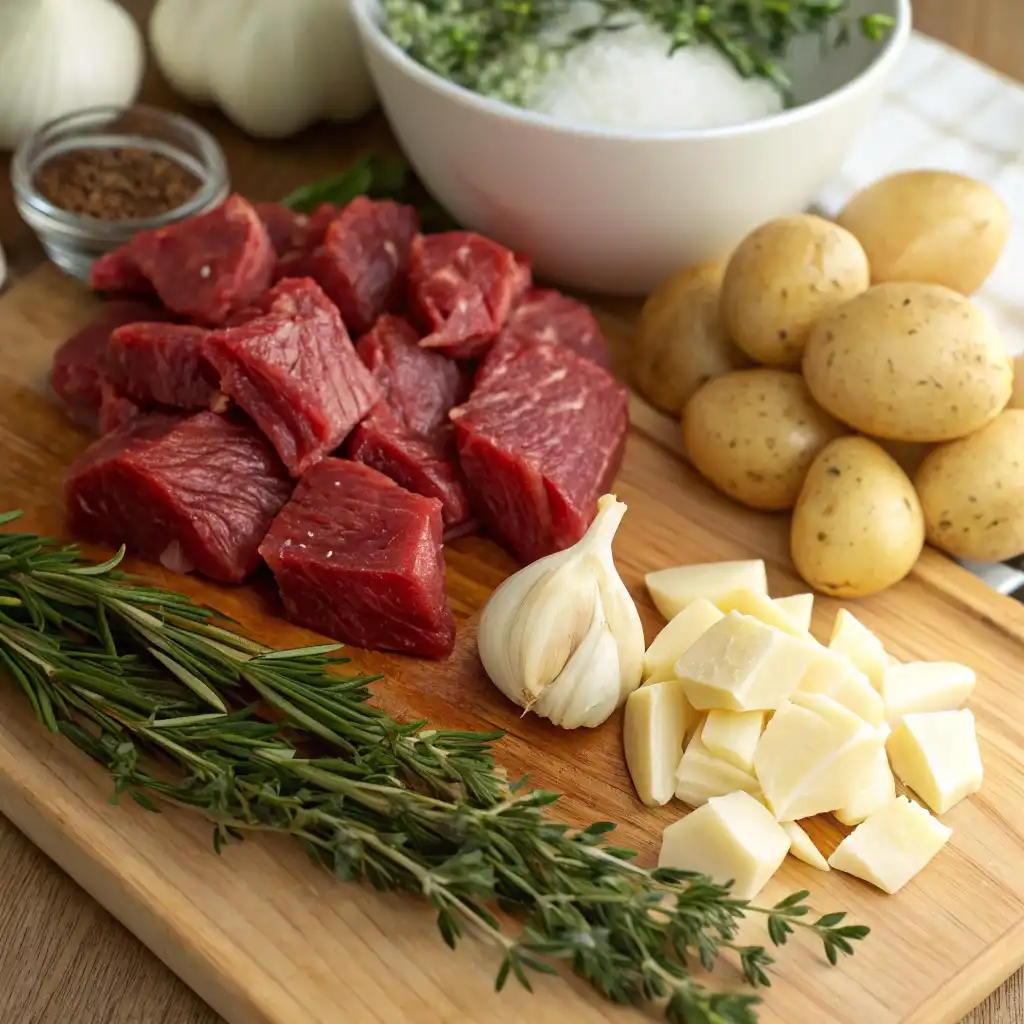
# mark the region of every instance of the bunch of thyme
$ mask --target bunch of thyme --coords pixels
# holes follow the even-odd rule
[[[529,973],[555,973],[562,961],[609,999],[627,1004],[659,1003],[674,1024],[754,1024],[758,997],[752,993],[714,992],[693,978],[688,965],[696,960],[710,970],[723,952],[735,954],[751,986],[768,985],[772,958],[762,946],[737,944],[738,923],[749,913],[765,914],[771,943],[781,947],[796,926],[818,935],[831,964],[868,933],[835,912],[813,920],[803,891],[769,908],[754,907],[702,875],[636,866],[631,852],[607,844],[610,822],[576,830],[547,817],[559,795],[509,784],[490,752],[497,734],[429,730],[423,722],[401,724],[368,703],[370,678],[338,675],[333,645],[278,652],[244,638],[222,617],[175,592],[146,586],[117,570],[124,552],[99,566],[34,534],[0,533],[0,664],[22,689],[40,722],[71,740],[112,775],[116,794],[126,793],[150,811],[161,801],[200,813],[213,823],[215,849],[255,831],[289,834],[320,864],[341,878],[417,894],[434,906],[441,935],[452,947],[467,930],[494,944],[501,954],[498,989],[512,976],[529,989]],[[495,911],[508,911],[521,923],[514,934],[502,928]],[[0,515],[0,527],[18,514]]]
[[[525,107],[543,78],[570,50],[601,32],[615,31],[641,20],[666,34],[671,52],[693,44],[709,44],[721,51],[744,77],[762,76],[773,82],[788,101],[792,85],[781,63],[795,39],[817,35],[826,50],[849,40],[850,25],[846,15],[848,0],[589,0],[596,18],[556,41],[550,33],[582,0],[382,0],[383,27],[392,40],[414,59],[436,73],[470,90]],[[877,41],[894,25],[892,17],[876,14],[859,18],[860,29],[868,38]]]

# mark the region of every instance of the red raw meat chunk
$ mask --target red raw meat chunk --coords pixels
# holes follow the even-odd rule
[[[455,623],[444,589],[444,566],[441,550],[442,526],[440,502],[410,493],[375,470],[355,462],[326,457],[306,473],[298,483],[294,495],[275,520],[259,550],[273,571],[290,621],[337,640],[370,649],[388,649],[435,658],[447,657],[454,648]]]
[[[125,301],[111,301],[104,306],[94,320],[63,343],[55,354],[50,373],[50,383],[53,390],[63,403],[70,418],[87,429],[95,429],[102,399],[102,388],[105,375],[107,346],[111,331],[125,324],[141,320],[159,321],[168,318],[165,310],[144,303]]]
[[[340,208],[328,202],[319,206],[295,232],[287,249],[283,251],[279,250],[279,257],[275,274],[275,278],[313,276],[312,255],[322,243],[329,224],[340,212]]]
[[[117,328],[110,336],[107,354],[107,376],[120,394],[144,406],[154,404],[189,410],[208,408],[218,393],[217,378],[202,354],[208,330],[190,325],[162,323],[133,323]]]
[[[270,286],[276,262],[276,255],[269,235],[255,208],[239,195],[232,195],[216,209],[169,226],[136,234],[115,259],[113,254],[93,266],[92,284],[98,291],[111,276],[110,263],[132,264],[151,284],[165,306],[178,314],[205,325],[217,325],[224,322],[232,312],[254,302]]]
[[[272,442],[288,469],[296,477],[338,445],[381,397],[380,388],[357,355],[336,308],[310,279],[285,279],[266,297],[265,308],[292,312],[273,311],[208,335],[203,354],[220,376],[221,391],[236,401]]]
[[[102,395],[98,418],[98,429],[100,434],[104,435],[120,428],[138,416],[142,411],[139,405],[129,398],[119,393],[108,380],[102,387]]]
[[[387,200],[377,201],[362,196],[354,199],[330,222],[322,243],[312,256],[312,275],[338,307],[348,329],[355,335],[370,330],[378,317],[400,297],[409,265],[411,247],[419,229],[418,216],[414,208]]]
[[[281,203],[273,202],[255,203],[255,208],[268,233],[276,253],[280,256],[295,248],[297,244],[296,238],[301,238],[309,223],[309,215],[295,211]]]
[[[376,469],[409,491],[441,501],[444,526],[449,530],[470,520],[470,510],[460,472],[454,459],[454,440],[451,430],[437,430],[430,436],[417,436],[406,427],[384,403],[379,403],[354,431],[348,446],[348,457]]]
[[[409,275],[411,300],[414,308],[432,332],[419,343],[424,347],[437,349],[454,358],[476,358],[490,346],[507,320],[513,304],[530,284],[529,262],[495,242],[471,232],[450,232],[417,237],[413,243]]]
[[[177,572],[197,571],[220,582],[240,582],[260,564],[258,549],[273,519],[289,497],[293,484],[270,445],[249,423],[203,411],[189,418],[159,413],[142,415],[92,444],[70,468],[63,488],[69,526],[75,535],[92,542],[126,545],[132,552]]]
[[[596,319],[587,306],[554,290],[532,288],[527,291],[514,306],[505,326],[481,363],[476,375],[476,384],[481,384],[513,358],[522,346],[544,342],[563,345],[592,362],[607,369],[611,363],[609,350]]]
[[[359,340],[356,347],[361,358],[381,386],[386,401],[400,421],[416,435],[427,436],[448,422],[448,412],[457,402],[463,389],[463,383],[458,365],[441,354],[420,348],[418,332],[409,322],[399,317],[386,314],[378,319],[373,329]]]
[[[143,297],[156,295],[153,286],[134,261],[130,251],[130,247],[126,245],[98,257],[94,262],[90,271],[90,287],[95,291],[100,293],[130,295]]]
[[[490,531],[524,563],[576,543],[594,518],[597,498],[609,489],[619,466],[628,429],[628,401],[626,389],[602,369],[563,346],[542,343],[525,347],[500,373],[475,390],[467,403],[453,410],[459,459],[473,507]]]

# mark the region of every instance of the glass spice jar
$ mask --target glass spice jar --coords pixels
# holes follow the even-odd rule
[[[183,116],[139,104],[128,108],[107,106],[83,109],[49,122],[22,143],[12,158],[11,174],[16,204],[21,217],[34,230],[51,260],[71,275],[86,281],[95,258],[127,242],[137,231],[164,226],[209,210],[223,202],[230,190],[227,164],[221,147],[209,132]]]

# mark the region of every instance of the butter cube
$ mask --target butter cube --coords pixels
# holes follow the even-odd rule
[[[823,694],[830,697],[872,725],[881,725],[885,720],[885,707],[878,693],[871,685],[866,675],[854,666],[847,657],[833,650],[823,648],[817,654],[800,683],[799,691]]]
[[[791,701],[776,711],[759,741],[754,759],[755,773],[770,808],[778,820],[791,821],[844,807],[853,800],[864,778],[884,744],[884,735],[834,700],[823,695],[795,693]]]
[[[829,859],[831,868],[854,875],[891,894],[898,891],[927,865],[950,838],[952,831],[943,825],[924,808],[910,801],[904,796],[899,796],[871,815],[842,841]]]
[[[701,740],[711,754],[749,773],[753,773],[753,756],[765,724],[765,711],[737,712],[712,709],[708,714],[701,733]]]
[[[837,653],[845,655],[855,667],[865,674],[874,688],[880,690],[884,674],[888,666],[888,660],[882,641],[849,612],[840,608],[835,618],[829,648]]]
[[[943,814],[965,797],[981,789],[983,770],[976,733],[974,716],[969,709],[905,715],[886,742],[894,773],[921,798],[937,814]]]
[[[976,679],[975,673],[969,667],[951,662],[910,662],[887,668],[883,678],[881,693],[885,705],[887,720],[893,727],[904,715],[959,709],[972,694]]]
[[[677,662],[703,633],[723,617],[723,613],[710,602],[703,598],[698,598],[675,616],[658,634],[646,652],[644,659],[644,678],[671,677]]]
[[[779,823],[791,840],[790,854],[805,863],[822,871],[831,871],[826,859],[814,844],[804,829],[795,821]]]
[[[775,598],[773,603],[788,615],[799,628],[809,632],[812,619],[814,597],[812,593],[805,593],[779,598]]]
[[[639,797],[647,806],[659,806],[671,801],[675,791],[675,773],[681,759],[688,730],[696,724],[697,713],[690,705],[678,680],[650,684],[632,692],[626,702],[623,725],[623,739],[626,762]]]
[[[768,596],[753,589],[744,587],[722,596],[713,601],[722,613],[736,612],[750,616],[767,625],[812,644],[818,644],[807,629],[800,626]]]
[[[881,747],[859,786],[855,795],[845,806],[833,812],[835,818],[843,824],[849,826],[858,825],[877,810],[891,802],[896,796],[895,781],[885,749]],[[882,727],[886,730],[883,734],[883,743],[889,727]]]
[[[746,772],[711,754],[701,740],[701,734],[697,731],[690,740],[676,770],[676,783],[675,796],[691,807],[698,807],[706,803],[709,799],[726,795],[735,791],[742,791],[753,794],[760,792],[760,786],[753,774]]]
[[[767,595],[768,591],[764,560],[749,560],[678,566],[650,573],[645,576],[646,585],[654,603],[665,619],[670,620],[699,597],[715,603],[716,599],[740,588],[745,587]]]
[[[759,893],[782,863],[790,847],[790,838],[765,807],[744,791],[710,799],[706,804],[664,830],[658,866],[708,875],[719,884],[733,883],[732,897],[750,901]]]
[[[676,676],[685,681],[688,700],[698,709],[744,711],[775,709],[791,695],[805,674],[815,652],[814,647],[781,631],[765,625],[753,617],[731,612],[706,631],[690,648],[676,665]]]

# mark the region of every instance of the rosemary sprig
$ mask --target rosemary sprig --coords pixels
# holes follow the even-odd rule
[[[846,15],[850,0],[591,0],[597,16],[592,22],[556,42],[549,32],[580,0],[382,0],[383,26],[394,42],[425,67],[463,87],[518,105],[527,105],[546,71],[555,66],[567,52],[600,32],[617,30],[640,19],[668,35],[671,51],[694,44],[709,44],[720,50],[744,77],[765,77],[774,83],[787,100],[791,99],[791,82],[781,62],[793,42],[805,36],[819,36],[826,51],[849,40],[850,25]],[[876,14],[858,19],[861,32],[872,41],[880,41],[893,25],[892,17]]]
[[[529,989],[531,973],[555,973],[562,961],[612,1001],[640,1005],[658,1001],[673,1024],[754,1024],[758,998],[754,993],[714,992],[691,976],[692,960],[710,969],[725,951],[736,955],[751,986],[768,986],[772,957],[764,947],[737,943],[739,922],[749,913],[765,915],[770,943],[781,947],[796,927],[817,934],[832,964],[869,931],[835,912],[813,920],[805,891],[765,909],[731,897],[729,888],[695,874],[638,867],[631,852],[607,844],[610,822],[575,830],[547,816],[559,795],[508,783],[490,751],[497,734],[431,730],[423,722],[399,723],[368,703],[370,678],[336,674],[335,645],[274,652],[236,633],[229,621],[180,594],[144,585],[117,570],[123,552],[99,566],[32,534],[0,534],[0,663],[21,687],[40,722],[70,739],[114,777],[115,797],[125,793],[151,811],[162,802],[199,812],[213,823],[215,849],[248,833],[267,831],[292,835],[314,860],[341,878],[421,895],[434,907],[441,936],[452,946],[468,931],[494,944],[501,955],[497,988],[513,976]],[[518,925],[513,931],[498,920],[498,910],[511,914]],[[1,527],[17,514],[0,515]]]

